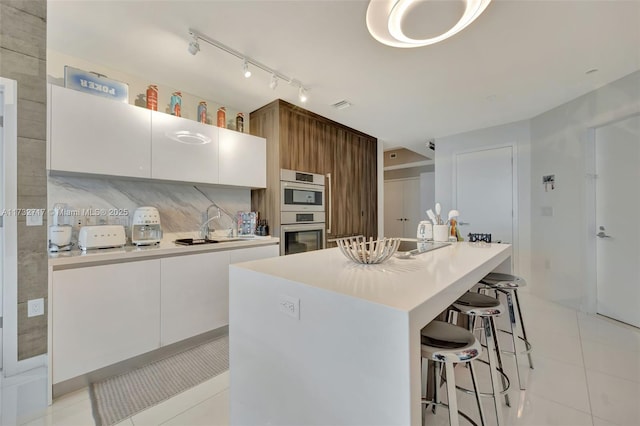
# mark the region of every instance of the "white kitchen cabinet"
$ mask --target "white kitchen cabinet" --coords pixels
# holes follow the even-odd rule
[[[54,271],[52,286],[52,353],[53,382],[57,383],[153,350],[160,347],[160,260],[141,261]]]
[[[215,252],[166,258],[161,259],[161,345],[166,345],[224,326],[228,324],[228,299],[229,295],[228,278],[229,251]]]
[[[248,248],[239,250],[233,250],[229,252],[230,258],[230,264],[255,260],[279,256],[279,245],[267,245],[269,246],[264,246]]]
[[[225,185],[231,185],[255,188],[266,188],[266,139],[259,137],[222,128],[219,128],[219,183]]]
[[[218,128],[213,126],[155,111],[152,114],[152,138],[151,161],[152,166],[151,177],[155,179],[161,179],[214,184],[218,183]]]
[[[50,130],[50,159],[49,166],[50,170],[120,176],[146,178],[151,177],[151,111],[143,108],[58,86],[51,85]]]

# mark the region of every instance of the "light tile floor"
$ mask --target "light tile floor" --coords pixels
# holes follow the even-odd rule
[[[502,405],[505,422],[509,425],[524,425],[533,426],[552,425],[633,426],[640,425],[640,330],[599,316],[587,315],[525,293],[520,293],[528,333],[534,348],[533,354],[534,370],[529,370],[526,356],[519,357],[523,380],[527,382],[525,391],[519,391],[513,357],[504,356],[505,368],[512,381],[510,408]],[[16,378],[3,379],[0,388],[0,425],[39,425],[81,426],[94,425],[88,391],[84,389],[57,399],[52,406],[43,408],[46,397],[46,370],[40,368]],[[225,373],[123,421],[120,425],[132,426],[153,425],[208,426],[228,424],[229,374]],[[474,401],[472,397],[458,392],[460,409],[475,418]],[[436,415],[427,415],[427,425],[448,425],[446,409],[438,409]],[[482,390],[488,390],[490,382],[485,368],[479,366],[479,373]],[[456,368],[456,379],[463,385],[468,384],[468,372],[463,368]],[[489,398],[482,401],[489,422],[496,422]],[[510,343],[502,333],[504,349]]]

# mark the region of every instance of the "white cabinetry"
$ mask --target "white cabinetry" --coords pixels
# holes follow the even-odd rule
[[[167,180],[256,188],[266,188],[266,139],[255,136],[201,123],[194,121],[57,86],[51,84],[50,121],[49,169],[55,171]]]
[[[214,184],[218,183],[218,128],[213,126],[159,112],[152,112],[152,140],[151,161],[152,167],[151,177],[155,179],[161,179]]]
[[[279,256],[279,245],[269,245],[267,246],[254,247],[241,250],[234,250],[229,252],[230,258],[229,264],[231,264],[267,258],[275,257]]]
[[[151,142],[151,111],[142,108],[69,89],[51,85],[50,151],[50,170],[146,178],[151,177],[151,160],[150,156]]]
[[[53,382],[57,383],[158,348],[160,344],[160,259],[135,262],[53,271],[52,308],[52,326]]]
[[[70,269],[53,270],[51,277],[50,310],[51,337],[50,366],[54,383],[59,383],[153,350],[228,325],[229,303],[229,263],[279,256],[278,244],[272,245],[201,253],[96,266],[78,267]]]
[[[161,259],[161,344],[165,345],[221,327],[228,324],[228,299],[229,295],[228,278],[229,252],[223,251]]]
[[[248,134],[237,132],[219,127],[219,183],[225,185],[232,185],[256,188],[266,188],[266,139]]]

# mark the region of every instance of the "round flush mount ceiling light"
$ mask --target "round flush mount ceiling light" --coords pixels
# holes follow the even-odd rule
[[[440,35],[423,39],[418,39],[407,36],[403,30],[403,22],[411,8],[419,0],[371,0],[367,10],[366,19],[368,30],[375,39],[384,44],[394,47],[404,48],[421,47],[442,41],[458,33],[474,21],[487,7],[491,0],[464,0],[464,12],[455,25]]]

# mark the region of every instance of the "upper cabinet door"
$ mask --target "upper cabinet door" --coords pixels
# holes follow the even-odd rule
[[[189,182],[197,182],[214,184],[218,183],[218,128],[213,126],[155,111],[152,114],[152,178]]]
[[[50,169],[60,171],[147,178],[151,176],[150,168],[151,162],[150,154],[151,142],[151,112],[146,109],[57,86],[51,86],[50,151]]]
[[[222,128],[219,128],[219,140],[220,146],[219,153],[220,157],[219,166],[219,183],[225,185],[230,185],[254,188],[266,188],[266,139],[248,134],[238,132]]]

